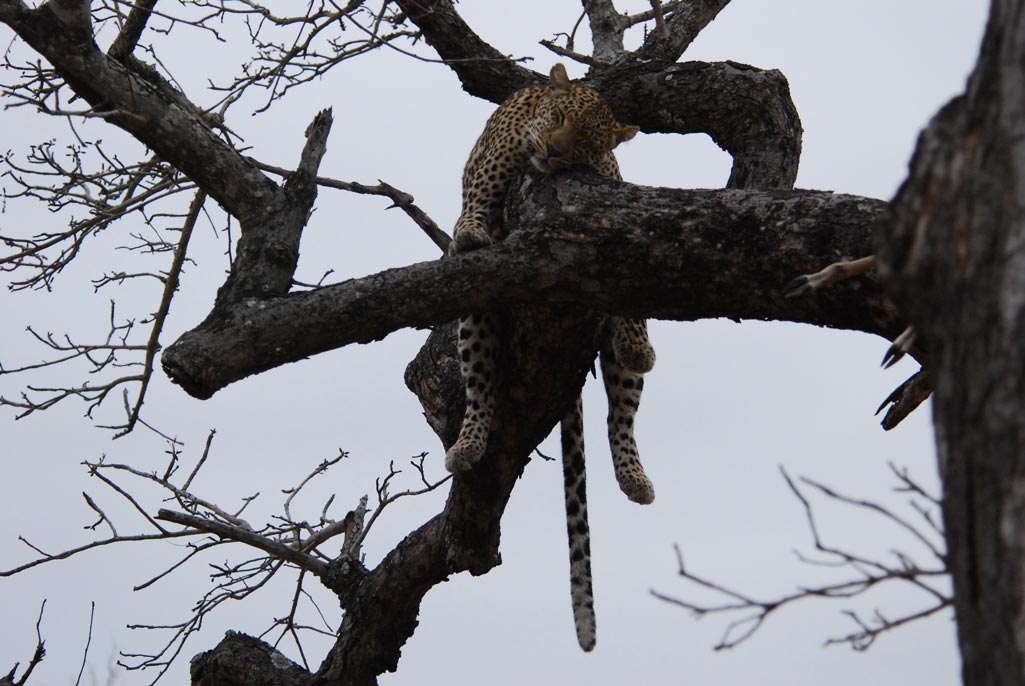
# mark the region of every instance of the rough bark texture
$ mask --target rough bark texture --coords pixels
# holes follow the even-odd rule
[[[705,133],[733,157],[733,167],[727,188],[780,189],[792,188],[797,176],[801,144],[801,123],[790,94],[788,82],[778,70],[765,70],[734,62],[689,62],[665,65],[641,62],[606,72],[586,82],[604,95],[619,120],[640,126],[645,133]]]
[[[683,7],[679,8],[667,23],[667,34],[663,36],[657,31],[650,32],[644,43],[632,58],[639,62],[646,62],[650,61],[669,64],[676,61],[704,27],[714,19],[730,0],[689,0]]]
[[[705,191],[650,188],[615,183],[583,173],[546,178],[532,174],[516,195],[523,208],[514,210],[505,224],[514,232],[504,242],[468,255],[391,270],[317,290],[275,298],[243,301],[233,309],[217,312],[168,348],[162,358],[167,375],[191,394],[204,399],[237,379],[351,343],[374,341],[401,327],[438,325],[489,305],[519,303],[576,303],[616,314],[682,320],[718,317],[788,320],[894,336],[901,329],[893,310],[881,296],[876,279],[858,279],[827,290],[813,298],[784,300],[779,292],[791,277],[830,262],[871,252],[871,225],[887,207],[883,201],[818,191]]]
[[[908,180],[895,201],[893,230],[880,233],[881,267],[895,285],[894,295],[927,342],[936,392],[934,407],[937,443],[944,486],[944,512],[965,686],[1019,686],[1025,682],[1025,368],[1025,158],[1025,4],[1019,0],[994,0],[980,58],[964,95],[947,104],[921,136]]]
[[[374,569],[347,590],[337,587],[345,614],[338,640],[313,683],[374,685],[377,674],[396,669],[401,647],[415,629],[421,598],[430,588],[456,572],[467,571],[475,575],[484,574],[500,562],[498,550],[501,518],[513,487],[535,447],[574,403],[597,351],[596,333],[601,319],[575,307],[507,308],[498,314],[505,327],[498,369],[502,387],[487,449],[478,468],[455,477],[444,511],[405,539]],[[440,328],[407,374],[407,381],[428,394],[463,393],[458,367],[448,369],[455,352],[454,326]],[[457,404],[441,431],[445,446],[450,444],[458,431],[462,404]]]
[[[194,686],[307,686],[310,678],[309,672],[286,658],[282,654],[259,639],[240,633],[229,631],[224,638],[214,649],[196,655],[191,662],[191,681]]]

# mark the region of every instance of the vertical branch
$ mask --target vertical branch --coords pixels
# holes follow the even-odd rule
[[[112,43],[108,51],[108,55],[113,58],[122,61],[133,52],[152,14],[152,11],[158,0],[136,0],[127,18],[118,35]]]
[[[186,257],[188,245],[195,225],[207,195],[203,190],[199,190],[194,197],[183,225],[172,263],[164,282],[164,288],[159,307],[154,317],[151,332],[146,348],[143,371],[140,377],[140,386],[135,404],[130,411],[126,425],[114,438],[121,437],[132,431],[138,421],[141,410],[153,371],[157,352],[160,348],[159,339],[170,308],[171,302],[178,287],[182,268]]]
[[[0,678],[0,686],[25,686],[29,677],[35,668],[44,658],[46,653],[43,640],[41,634],[41,623],[46,602],[45,598],[41,605],[36,624],[37,645],[32,657],[25,671],[19,679],[15,682],[15,677],[20,663],[15,663],[7,675]]]
[[[300,240],[317,195],[316,173],[324,154],[333,119],[330,108],[318,113],[306,130],[306,142],[296,170],[284,184],[284,192],[274,202],[268,203],[265,214],[242,218],[242,231],[230,275],[218,295],[218,306],[236,303],[247,297],[267,298],[285,295],[291,286],[298,259]]]
[[[87,661],[89,650],[91,644],[95,611],[95,601],[91,601],[89,624],[87,638],[83,653],[81,666],[74,686],[79,686]]]
[[[612,0],[583,0],[584,9],[587,14],[592,36],[593,56],[596,62],[605,65],[611,65],[622,60],[625,56],[625,50],[623,44],[624,33],[628,25],[621,14],[617,12]]]

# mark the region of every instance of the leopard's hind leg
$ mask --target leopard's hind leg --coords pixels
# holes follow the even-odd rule
[[[609,406],[607,424],[609,441],[616,477],[621,489],[631,501],[649,505],[654,499],[654,487],[641,464],[634,435],[634,420],[639,406],[644,384],[643,374],[628,368],[618,360],[616,339],[633,343],[627,349],[633,352],[651,348],[646,336],[646,328],[639,326],[638,321],[612,317],[609,322],[607,331],[600,355],[603,379]],[[654,361],[654,351],[650,350],[650,355],[644,354],[640,359]],[[639,332],[643,334],[643,338],[631,337]]]
[[[619,364],[631,372],[638,374],[644,374],[650,371],[654,366],[656,357],[647,332],[647,321],[643,319],[629,319],[621,317],[610,317],[607,327],[608,335],[611,339],[612,349]]]
[[[459,437],[446,453],[446,468],[451,472],[468,471],[479,461],[485,450],[496,401],[495,385],[496,373],[496,338],[495,317],[489,314],[474,314],[459,321],[457,347],[466,393],[466,407]]]

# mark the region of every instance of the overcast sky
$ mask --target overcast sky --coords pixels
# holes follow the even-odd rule
[[[906,466],[921,483],[938,493],[929,412],[925,406],[893,432],[883,432],[872,412],[883,398],[918,367],[909,360],[886,372],[878,368],[888,342],[876,337],[789,324],[653,322],[658,362],[648,379],[636,430],[642,457],[656,486],[657,502],[645,508],[626,501],[615,485],[604,435],[605,405],[600,383],[590,382],[585,394],[598,643],[593,654],[581,654],[572,629],[560,465],[535,459],[516,488],[503,522],[502,565],[480,579],[463,574],[429,591],[396,673],[381,684],[735,684],[850,685],[902,683],[957,684],[959,668],[951,613],[886,634],[866,653],[822,644],[855,628],[842,610],[898,616],[930,601],[909,588],[893,588],[850,602],[802,602],[773,616],[752,639],[731,651],[712,651],[732,617],[702,619],[650,597],[649,589],[694,600],[714,600],[675,577],[677,543],[693,572],[767,600],[804,585],[838,578],[833,570],[799,564],[792,551],[813,552],[802,510],[780,477],[780,466],[913,516],[905,496],[895,492],[887,463]],[[799,186],[890,199],[902,180],[917,134],[943,102],[961,91],[976,56],[987,9],[982,1],[734,0],[694,43],[685,59],[739,61],[785,73],[805,129]],[[205,402],[188,397],[159,373],[145,404],[146,419],[183,442],[186,462],[193,465],[211,428],[218,429],[213,452],[194,489],[228,509],[253,492],[262,494],[247,514],[254,523],[279,511],[285,489],[342,448],[352,457],[313,485],[292,513],[315,520],[329,493],[337,494],[333,512],[344,515],[387,469],[427,450],[429,475],[443,475],[443,452],[401,376],[427,333],[406,330],[370,346],[353,346],[236,383]],[[321,174],[370,184],[382,179],[408,192],[444,228],[458,216],[461,167],[493,105],[467,96],[447,67],[381,51],[341,66],[263,115],[248,116],[262,102],[244,102],[229,123],[259,160],[294,166],[308,122],[320,107],[334,107],[335,124]],[[32,684],[74,684],[85,644],[91,600],[97,605],[85,683],[146,684],[151,676],[109,668],[117,651],[142,652],[160,647],[162,636],[124,626],[179,622],[210,584],[206,564],[245,559],[248,550],[226,548],[143,592],[130,590],[174,562],[181,548],[161,542],[100,550],[0,581],[0,673],[31,657],[38,605],[48,599],[42,628],[48,653]],[[110,491],[87,477],[79,462],[100,457],[154,471],[164,466],[166,444],[145,429],[114,442],[71,402],[15,423],[12,411],[0,412],[5,491],[0,503],[0,567],[8,568],[34,558],[18,535],[51,552],[92,540],[83,489],[123,519],[122,534],[143,529]],[[114,249],[139,227],[126,224],[94,240],[49,293],[1,293],[0,363],[15,368],[43,355],[24,326],[91,340],[103,335],[112,296],[126,316],[143,316],[155,307],[159,287],[139,283],[95,294],[89,282],[125,257]],[[315,282],[329,268],[338,280],[437,257],[437,250],[409,220],[380,200],[323,190],[304,240],[298,279]],[[507,54],[534,57],[533,67],[545,72],[556,59],[536,42],[573,27],[579,2],[462,0],[458,9],[483,38]],[[675,187],[721,187],[731,161],[704,136],[641,135],[618,151],[625,180]],[[167,344],[204,318],[226,268],[224,237],[206,223],[196,232],[191,253],[199,264],[189,267],[161,341]],[[220,608],[162,683],[186,683],[189,656],[215,645],[228,627],[258,634],[289,609],[295,575],[285,574],[245,603]],[[818,499],[821,533],[834,544],[880,558],[899,548],[927,563],[926,552],[881,520]],[[206,78],[229,74],[249,44],[220,44],[195,31],[187,50],[163,48],[159,54],[195,102],[209,104]],[[445,490],[389,507],[366,544],[369,565],[442,506]],[[23,156],[29,142],[66,134],[65,123],[20,110],[0,111],[3,147]],[[26,235],[67,222],[31,204],[7,201],[1,232]],[[0,376],[0,394],[14,396],[24,386],[85,377],[79,368],[32,376]],[[111,129],[95,123],[79,129],[136,156],[140,150]],[[339,622],[335,599],[309,585],[331,626]],[[330,642],[312,637],[304,647],[315,670]],[[117,399],[95,415],[101,424],[120,419]],[[160,506],[157,494],[140,486],[138,494],[152,511]],[[557,455],[557,435],[541,448]],[[647,2],[616,3],[635,12]],[[293,644],[281,648],[298,660]]]

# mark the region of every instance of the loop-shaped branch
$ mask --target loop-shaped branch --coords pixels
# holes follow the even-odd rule
[[[587,83],[600,91],[620,121],[638,125],[645,133],[705,133],[733,157],[733,167],[727,188],[791,189],[797,177],[801,150],[802,132],[801,121],[790,94],[788,82],[782,73],[733,62],[686,62],[665,67],[654,64],[632,64],[598,75]]]

